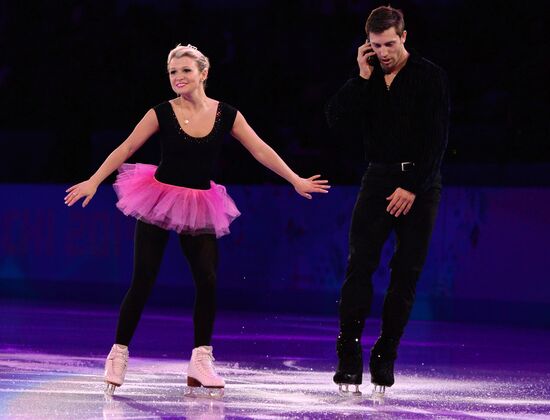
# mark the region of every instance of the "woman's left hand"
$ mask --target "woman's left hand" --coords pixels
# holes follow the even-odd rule
[[[320,179],[321,175],[316,175],[309,178],[298,178],[296,182],[292,183],[297,193],[306,198],[311,200],[312,196],[308,193],[328,193],[328,189],[330,189],[330,185],[328,185],[328,181]]]

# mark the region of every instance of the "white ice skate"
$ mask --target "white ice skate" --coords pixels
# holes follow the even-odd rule
[[[118,344],[114,344],[106,360],[104,378],[104,380],[107,385],[105,391],[106,395],[113,395],[116,388],[123,384],[127,368],[129,354],[128,347]]]
[[[191,359],[188,366],[187,383],[187,390],[186,395],[191,396],[200,396],[202,395],[210,397],[221,397],[224,393],[225,381],[215,372],[213,364],[214,359],[213,354],[213,348],[210,346],[201,346],[193,349]],[[201,388],[207,391],[201,394]]]

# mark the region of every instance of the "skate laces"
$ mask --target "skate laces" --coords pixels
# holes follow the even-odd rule
[[[202,371],[206,371],[210,374],[217,376],[217,374],[215,371],[213,361],[214,363],[215,359],[212,353],[204,351],[205,352],[197,352],[196,359],[198,366]]]
[[[216,360],[215,359],[212,354],[205,354],[203,355],[199,355],[197,358],[198,361],[205,361],[205,360],[210,362],[211,363]]]
[[[120,349],[114,346],[110,353],[108,358],[112,361],[114,369],[118,369],[122,370],[126,369],[129,354],[127,349]]]

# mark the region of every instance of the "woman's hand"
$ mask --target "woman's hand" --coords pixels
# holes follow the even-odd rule
[[[65,191],[68,193],[64,199],[66,205],[71,206],[77,202],[80,198],[86,197],[82,203],[82,207],[86,207],[95,194],[97,190],[97,185],[91,181],[88,180],[72,186]]]
[[[330,185],[328,185],[328,181],[320,179],[321,175],[316,175],[309,178],[298,178],[293,184],[294,187],[298,194],[310,200],[312,197],[310,193],[328,193],[328,189],[330,189]]]

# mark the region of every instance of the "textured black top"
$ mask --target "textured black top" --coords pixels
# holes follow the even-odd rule
[[[362,129],[366,158],[370,162],[383,163],[416,162],[414,174],[403,181],[402,188],[417,193],[440,184],[440,171],[441,163],[448,139],[449,113],[449,92],[446,74],[441,68],[412,52],[404,67],[397,73],[389,89],[386,85],[383,72],[379,65],[375,67],[369,80],[358,77],[348,80],[327,105],[326,114],[329,126],[333,127],[342,124],[362,124]]]
[[[196,189],[210,189],[210,181],[213,176],[217,159],[219,155],[223,138],[232,129],[237,113],[236,109],[225,103],[219,102],[213,127],[210,133],[204,137],[192,137],[183,130],[178,121],[171,104],[167,101],[153,107],[159,123],[159,136],[161,147],[161,160],[155,175],[156,180],[164,183]]]

